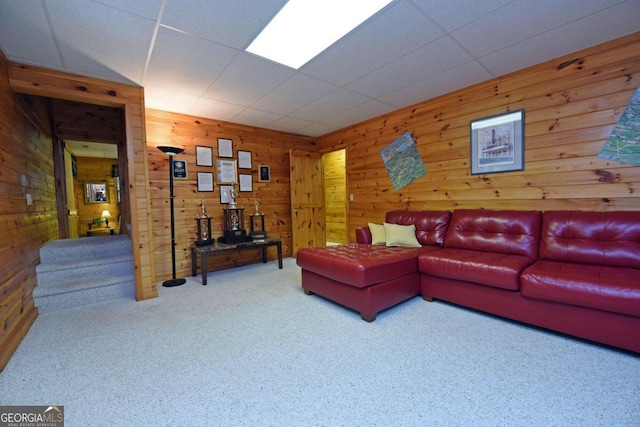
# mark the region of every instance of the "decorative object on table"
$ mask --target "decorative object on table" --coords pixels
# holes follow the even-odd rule
[[[381,156],[394,190],[397,191],[428,173],[410,132],[406,132],[381,151]]]
[[[177,279],[176,276],[175,236],[174,209],[174,187],[173,183],[174,177],[174,155],[184,152],[184,149],[176,147],[166,146],[160,146],[157,148],[169,156],[169,177],[170,211],[171,246],[172,264],[172,279],[163,282],[163,287],[170,287],[179,286],[187,282],[184,278]],[[186,161],[185,163],[185,175],[186,173]]]
[[[263,212],[258,214],[250,214],[250,236],[252,240],[263,240],[267,238],[267,234],[265,228],[264,220],[264,216]]]
[[[216,163],[217,171],[217,180],[219,184],[231,184],[237,182],[236,177],[236,160],[222,159],[217,159]]]
[[[224,221],[223,222],[224,231],[223,229],[223,236],[219,238],[219,242],[227,244],[238,243],[252,241],[252,237],[248,236],[244,227],[244,207],[232,207],[231,206],[223,208]]]
[[[196,166],[213,166],[213,151],[212,147],[202,146],[196,146]]]
[[[233,144],[231,139],[219,138],[218,139],[218,157],[232,158],[233,156]]]
[[[229,208],[237,208],[236,201],[236,195],[235,186],[231,186],[231,190],[230,188],[229,193],[230,199]]]
[[[243,169],[251,169],[252,167],[252,153],[249,151],[243,151],[239,150],[237,153],[238,159],[238,168]]]
[[[263,240],[267,238],[264,222],[264,213],[260,212],[259,203],[257,199],[254,199],[254,212],[250,214],[250,236],[254,241],[258,241]]]
[[[211,235],[211,218],[207,214],[206,207],[203,198],[201,201],[201,215],[196,216],[197,226],[197,238],[195,242],[195,246],[202,246],[207,245],[215,243]]]
[[[471,175],[524,170],[524,110],[516,111],[489,117],[471,122]]]
[[[109,219],[112,217],[109,211],[104,209],[101,215],[101,218],[104,219],[106,228],[109,228]]]
[[[270,182],[270,166],[266,165],[259,165],[259,182]]]

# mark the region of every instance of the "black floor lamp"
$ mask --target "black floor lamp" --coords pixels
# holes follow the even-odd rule
[[[176,147],[164,146],[159,146],[158,149],[169,155],[169,170],[170,204],[170,215],[171,237],[172,272],[172,279],[163,282],[163,287],[170,287],[179,286],[186,283],[186,279],[176,279],[175,243],[174,214],[174,187],[173,183],[174,175],[173,171],[174,165],[173,156],[184,152],[184,149]]]

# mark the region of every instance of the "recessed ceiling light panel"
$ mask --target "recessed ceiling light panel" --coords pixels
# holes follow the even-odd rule
[[[249,46],[246,51],[296,69],[303,65],[390,3],[393,0],[289,0],[286,4]]]

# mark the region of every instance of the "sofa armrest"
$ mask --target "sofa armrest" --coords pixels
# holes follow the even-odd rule
[[[359,227],[355,229],[356,237],[356,241],[357,243],[366,244],[371,244],[372,242],[372,237],[371,232],[368,226],[362,226],[364,227]]]

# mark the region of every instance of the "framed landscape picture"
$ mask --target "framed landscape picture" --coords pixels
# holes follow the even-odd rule
[[[471,175],[524,170],[524,110],[515,111],[472,121],[470,125],[471,137]]]

